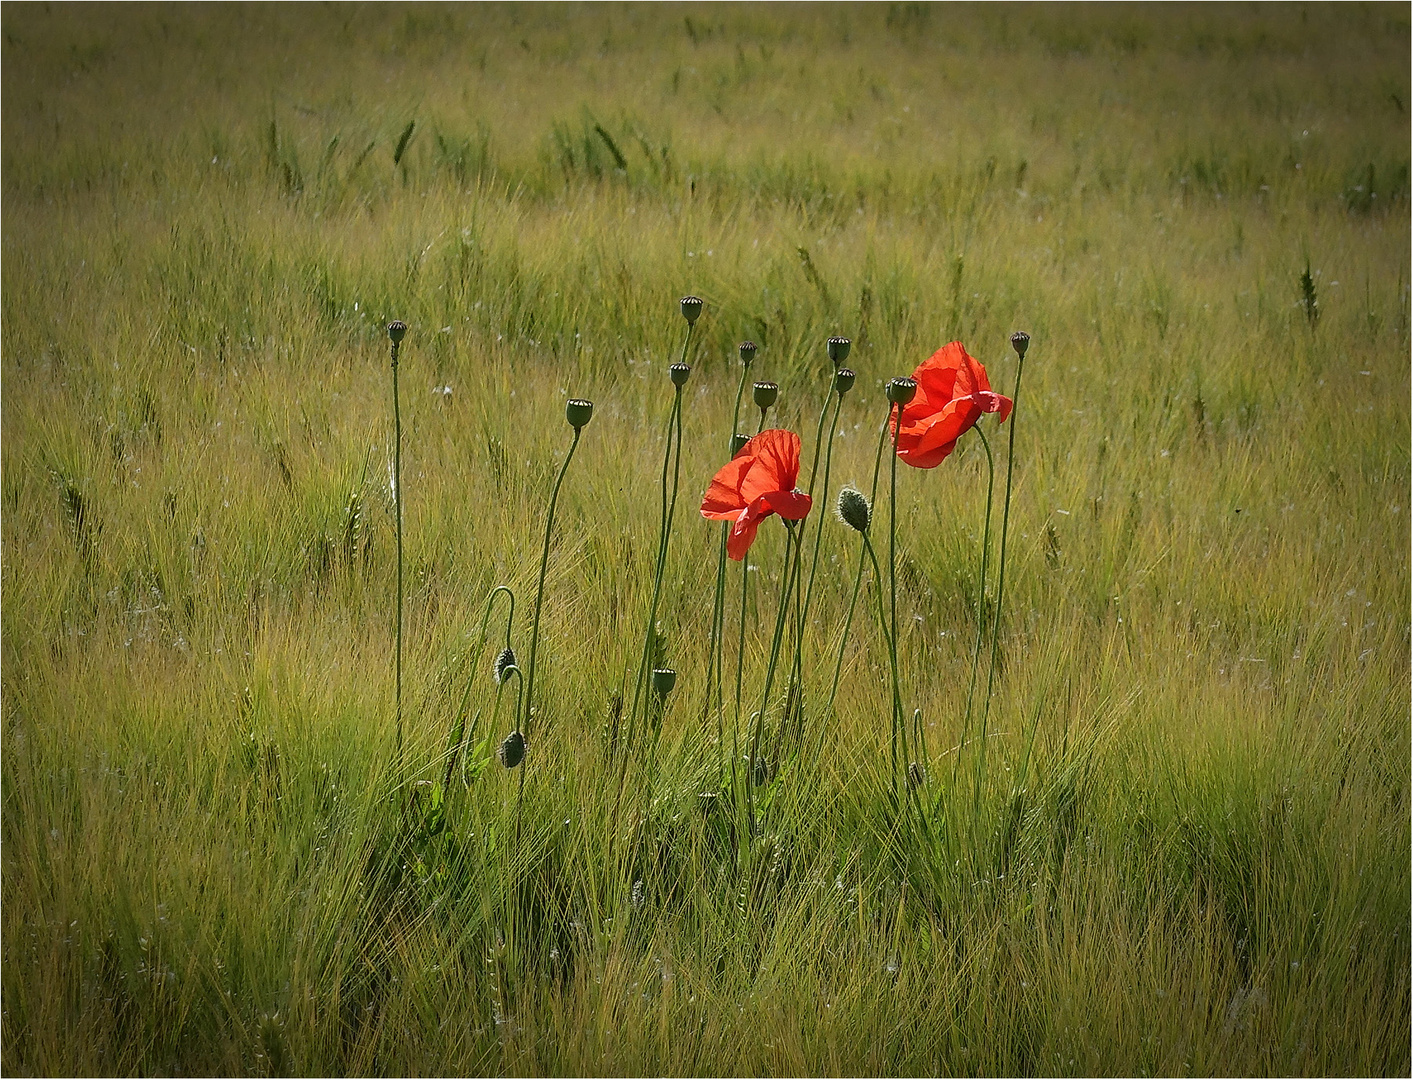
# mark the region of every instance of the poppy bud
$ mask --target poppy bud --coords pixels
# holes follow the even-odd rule
[[[497,656],[494,663],[493,675],[496,685],[503,684],[509,676],[510,671],[518,671],[517,659],[513,649],[507,646]]]
[[[853,370],[845,368],[836,371],[834,382],[834,390],[841,396],[847,393],[853,387],[856,377]]]
[[[855,488],[846,486],[840,490],[837,502],[837,510],[839,518],[853,529],[862,533],[867,531],[871,522],[871,510],[867,497]]]
[[[908,781],[910,786],[915,787],[920,787],[925,781],[925,772],[922,766],[916,762],[911,762],[908,767]]]
[[[779,388],[777,384],[773,382],[766,381],[753,383],[753,399],[756,406],[764,411],[774,405],[778,397]]]
[[[683,363],[672,363],[669,368],[669,373],[671,380],[675,386],[680,387],[684,386],[688,380],[691,369],[690,365]]]
[[[741,362],[745,367],[749,367],[753,362],[759,347],[752,340],[739,343],[738,348]]]
[[[652,674],[652,688],[659,696],[664,698],[671,692],[675,685],[677,674],[674,669],[653,669]]]
[[[402,320],[397,320],[390,322],[387,326],[387,332],[391,341],[394,346],[398,345],[403,339],[407,330],[407,325]]]
[[[1023,360],[1027,350],[1030,339],[1029,333],[1024,332],[1016,332],[1011,337],[1010,341],[1019,358]]]
[[[703,300],[690,294],[679,301],[682,314],[688,323],[689,327],[694,326],[703,309]]]
[[[733,457],[741,451],[750,439],[750,436],[742,433],[736,433],[732,435],[731,452]]]
[[[836,368],[846,360],[850,352],[851,342],[849,338],[838,336],[831,336],[827,342],[828,356],[831,362],[835,364]]]
[[[887,395],[889,402],[898,405],[907,405],[915,395],[917,387],[916,381],[910,377],[896,377],[889,382],[887,389]]]
[[[498,748],[497,753],[498,759],[505,768],[512,769],[521,764],[525,755],[526,744],[522,734],[517,730],[511,732],[502,742]]]
[[[593,412],[593,405],[591,401],[576,398],[568,401],[566,405],[566,418],[568,422],[577,432],[589,423]]]

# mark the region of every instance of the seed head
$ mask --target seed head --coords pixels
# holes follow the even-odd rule
[[[856,377],[855,372],[850,369],[842,368],[836,371],[834,382],[834,390],[841,396],[845,394],[853,387]]]
[[[518,671],[517,659],[514,650],[508,646],[500,651],[495,660],[493,672],[494,680],[497,685],[503,684],[509,676],[510,671]]]
[[[526,744],[522,734],[517,730],[511,732],[502,742],[498,748],[497,753],[498,759],[505,768],[512,769],[520,765],[525,756]]]
[[[593,405],[591,401],[575,398],[569,400],[566,405],[566,419],[576,432],[589,423],[593,412]]]
[[[906,406],[916,394],[917,384],[913,378],[904,376],[905,377],[896,377],[889,382],[887,389],[887,396],[890,403]]]
[[[664,699],[675,686],[677,675],[674,669],[653,669],[651,678],[653,691]]]
[[[680,387],[684,386],[688,380],[691,370],[690,365],[681,362],[671,364],[669,368],[669,373],[671,380],[675,386]]]
[[[778,398],[779,388],[777,383],[766,381],[753,383],[753,400],[756,406],[763,410],[772,407]]]
[[[871,508],[865,495],[853,487],[845,486],[840,490],[837,502],[837,512],[840,520],[862,534],[866,532],[871,525]]]
[[[703,300],[697,296],[689,295],[680,300],[680,308],[683,316],[688,323],[689,327],[694,326],[703,309]]]
[[[847,360],[851,346],[851,339],[842,336],[831,336],[827,342],[828,358],[837,367],[841,365]]]
[[[750,439],[750,436],[742,433],[735,433],[732,437],[732,448],[731,452],[733,457],[741,451]]]
[[[1012,334],[1010,341],[1019,358],[1023,359],[1026,353],[1030,339],[1029,333],[1021,331]]]
[[[755,342],[747,340],[742,342],[738,346],[738,350],[741,362],[745,367],[749,367],[754,361],[758,348]]]
[[[394,320],[387,325],[387,332],[391,341],[394,346],[398,345],[403,339],[407,331],[407,327],[406,323],[400,320]]]

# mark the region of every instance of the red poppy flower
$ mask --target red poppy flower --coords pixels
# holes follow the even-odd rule
[[[942,347],[913,372],[917,385],[916,396],[903,408],[898,434],[897,455],[907,464],[920,468],[935,468],[952,452],[958,439],[975,425],[984,413],[998,412],[1003,423],[1013,407],[1010,398],[991,392],[985,368],[968,354],[960,342],[952,342]]]
[[[728,538],[727,551],[731,560],[742,561],[753,541],[760,521],[774,512],[791,521],[805,518],[811,509],[811,497],[794,490],[800,467],[800,436],[787,430],[772,429],[761,432],[746,443],[732,460],[717,472],[704,496],[701,511],[704,518],[734,522]]]

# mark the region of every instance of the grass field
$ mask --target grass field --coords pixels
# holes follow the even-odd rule
[[[70,6],[0,7],[3,642],[3,1068],[6,1073],[1408,1074],[1410,1067],[1410,34],[1408,6]],[[819,579],[803,645],[805,744],[758,793],[761,835],[743,833],[723,758],[704,700],[719,532],[696,508],[725,454],[743,338],[761,345],[752,375],[781,383],[777,422],[813,444],[831,333],[850,336],[857,379],[836,428]],[[1010,395],[1015,329],[1033,337],[1017,408],[1008,572],[989,738],[963,741],[986,486],[985,456],[973,434],[935,471],[898,470],[901,692],[926,732],[925,830],[890,800],[890,670],[867,573],[834,712],[823,709],[859,554],[855,534],[828,515],[840,482],[868,488],[886,381],[960,338]],[[679,672],[656,747],[626,755],[608,745],[616,695],[632,693],[652,587],[664,437],[687,292],[705,298],[683,400],[682,489],[658,614],[664,659]],[[487,592],[515,587],[514,647],[527,648],[549,491],[571,442],[563,405],[573,395],[596,402],[561,493],[548,566],[529,754],[516,772],[491,757],[511,723],[490,676],[505,609],[477,648]],[[403,764],[396,755],[393,422],[386,322],[407,321],[400,366],[406,592]],[[744,683],[759,708],[786,531],[768,520],[752,550]],[[433,811],[431,794],[469,674],[470,768]],[[981,422],[1003,462],[1008,425]]]

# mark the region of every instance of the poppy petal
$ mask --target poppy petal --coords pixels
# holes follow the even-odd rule
[[[745,557],[755,538],[759,523],[757,519],[746,520],[744,512],[742,517],[732,529],[728,537],[727,546],[727,554],[733,561],[742,561]]]
[[[801,520],[809,514],[812,504],[811,496],[795,491],[778,491],[767,494],[764,498],[771,510],[787,520]]]

